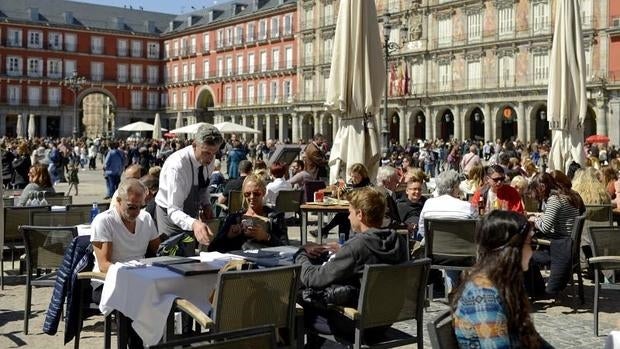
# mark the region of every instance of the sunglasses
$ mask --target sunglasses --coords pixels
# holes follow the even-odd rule
[[[491,180],[497,183],[499,182],[503,182],[505,179],[505,177],[494,177],[496,178],[490,177]]]
[[[252,196],[257,197],[261,196],[264,194],[260,191],[255,191],[251,192],[244,192],[243,195],[244,197],[248,198]]]
[[[142,209],[146,207],[146,205],[139,205],[127,204],[127,208],[130,209]]]

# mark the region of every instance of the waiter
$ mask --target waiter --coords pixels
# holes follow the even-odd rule
[[[168,157],[164,163],[160,174],[159,189],[155,199],[158,231],[165,238],[188,231],[192,231],[196,239],[203,244],[208,244],[214,232],[210,232],[207,225],[197,218],[200,208],[209,205],[208,189],[210,176],[214,168],[214,159],[223,141],[222,136],[217,128],[208,124],[200,127],[197,132],[193,144],[175,152]]]

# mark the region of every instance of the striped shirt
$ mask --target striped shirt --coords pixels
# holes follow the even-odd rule
[[[544,214],[535,220],[535,227],[539,230],[546,236],[553,239],[570,237],[575,218],[580,215],[580,210],[570,204],[567,197],[555,194],[549,197],[545,205]]]

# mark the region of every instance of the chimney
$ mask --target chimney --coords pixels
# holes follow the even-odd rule
[[[39,12],[38,8],[28,8],[27,12],[30,19],[30,20],[35,21],[39,21]]]
[[[65,24],[74,24],[74,20],[73,13],[69,11],[65,11],[67,12],[63,12],[63,16]]]
[[[155,31],[155,25],[153,20],[147,20],[143,22],[145,23],[144,24],[145,32],[150,33],[154,33]]]
[[[122,17],[114,17],[112,20],[113,24],[113,28],[117,30],[124,30],[125,28],[124,18]]]

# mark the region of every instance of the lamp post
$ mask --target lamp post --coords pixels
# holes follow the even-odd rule
[[[63,85],[69,88],[73,92],[74,98],[74,104],[73,127],[72,132],[73,138],[77,138],[80,132],[79,127],[77,99],[77,94],[81,89],[87,82],[86,78],[78,75],[77,71],[73,71],[72,75],[64,78]]]
[[[389,41],[392,27],[390,23],[390,13],[385,13],[383,20],[384,52],[385,60],[385,67],[386,77],[385,82],[384,103],[383,118],[381,123],[382,143],[382,154],[388,153],[389,135],[390,132],[388,128],[389,122],[388,112],[389,82],[389,58],[390,54],[402,48],[403,46],[395,42]],[[406,32],[406,26],[401,25],[400,29],[402,32]]]

